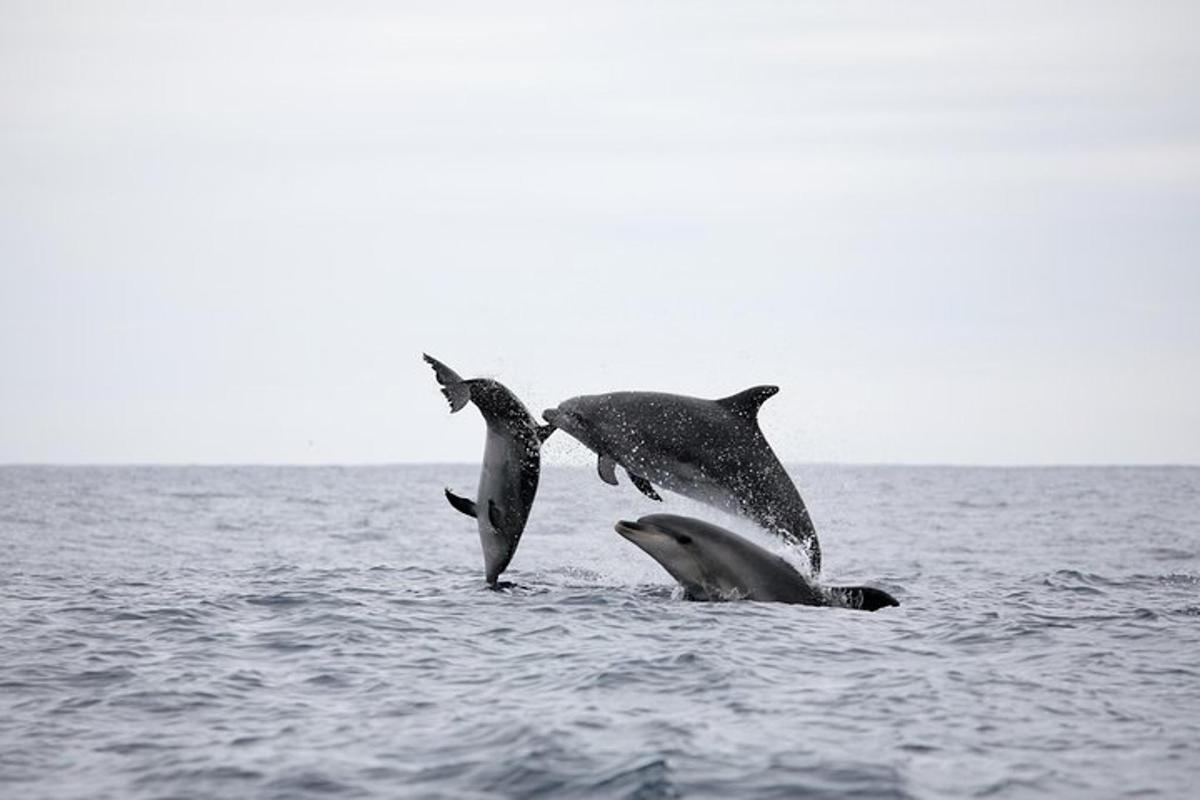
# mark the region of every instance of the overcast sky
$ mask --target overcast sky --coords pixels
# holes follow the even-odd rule
[[[653,388],[716,398],[762,382],[783,387],[763,409],[763,426],[783,458],[794,461],[989,463],[1200,462],[1200,2],[742,2],[18,3],[0,0],[0,462],[369,462],[478,460],[483,426],[473,410],[451,418],[420,353],[428,350],[467,376],[500,377],[536,412],[577,393]],[[583,458],[568,442],[552,440],[551,461]]]

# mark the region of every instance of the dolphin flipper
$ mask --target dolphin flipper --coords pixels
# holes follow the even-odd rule
[[[451,492],[449,488],[445,488],[444,492],[448,501],[455,509],[468,516],[475,518],[477,515],[476,503],[468,499],[458,496]]]
[[[604,455],[599,455],[598,460],[598,472],[601,479],[605,482],[614,486],[618,485],[618,482],[615,471],[616,463],[611,457]]]
[[[494,500],[488,500],[488,518],[494,533],[498,534],[503,529],[501,516],[497,505]]]
[[[423,354],[424,360],[431,365],[435,372],[436,379],[443,387],[441,391],[451,406],[451,413],[461,410],[470,399],[470,384],[462,379],[457,373],[441,362],[427,354]]]
[[[661,498],[648,480],[627,470],[626,473],[636,488],[644,495],[650,499],[661,502]]]

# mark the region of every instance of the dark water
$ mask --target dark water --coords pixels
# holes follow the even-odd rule
[[[1007,469],[802,467],[795,472],[822,534],[829,581],[876,581],[904,603],[878,614],[751,603],[703,604],[678,601],[659,566],[611,531],[613,521],[657,508],[628,485],[605,487],[589,469],[549,469],[510,577],[523,587],[505,594],[485,590],[474,524],[444,504],[442,485],[473,490],[475,467],[417,466],[376,468],[4,468],[0,482],[0,796],[16,798],[524,796],[571,797],[1194,797],[1200,768],[1200,468]],[[668,496],[667,509],[695,514],[697,507]]]

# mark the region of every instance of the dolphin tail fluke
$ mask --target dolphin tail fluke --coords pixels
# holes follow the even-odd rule
[[[449,386],[443,387],[441,391],[446,398],[451,408],[451,413],[461,410],[467,403],[470,399],[470,390],[468,384],[462,383]]]
[[[899,601],[885,591],[873,587],[863,586],[827,587],[833,605],[868,611],[874,611],[887,607],[900,606]]]
[[[455,509],[468,516],[475,518],[477,515],[476,503],[468,499],[459,496],[451,492],[449,488],[445,488],[444,492],[448,501]]]
[[[431,365],[434,370],[436,378],[442,387],[441,391],[449,403],[452,413],[459,411],[470,401],[470,385],[455,372],[443,363],[427,354],[423,354],[424,360]]]

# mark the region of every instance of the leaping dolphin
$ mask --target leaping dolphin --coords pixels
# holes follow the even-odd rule
[[[640,492],[658,501],[654,485],[748,518],[790,541],[806,546],[814,575],[820,574],[821,550],[811,518],[793,482],[767,442],[756,420],[761,404],[779,391],[776,386],[757,386],[719,400],[651,392],[622,392],[574,397],[542,413],[548,423],[562,429],[598,454],[599,476],[608,483],[616,485],[615,465],[620,464]]]
[[[682,585],[689,600],[726,600],[741,599],[820,606],[838,606],[872,611],[899,604],[889,593],[870,587],[839,587],[823,591],[811,583],[786,560],[738,535],[716,525],[692,518],[668,514],[653,514],[641,518],[636,522],[622,520],[615,524],[615,530],[659,562]]]
[[[455,509],[476,519],[484,557],[487,583],[495,587],[499,575],[506,569],[515,553],[537,491],[540,468],[540,446],[555,428],[551,425],[540,426],[517,397],[499,381],[483,378],[465,379],[436,359],[426,354],[423,359],[432,366],[453,414],[472,401],[479,410],[487,425],[486,443],[476,499],[472,501],[445,489],[446,498]]]

